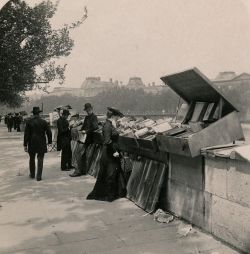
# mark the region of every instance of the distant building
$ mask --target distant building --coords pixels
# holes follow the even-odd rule
[[[145,88],[145,84],[143,83],[141,78],[139,77],[131,77],[129,80],[128,84],[127,84],[126,88],[131,89],[137,90],[139,89],[143,89]]]
[[[235,72],[231,71],[223,71],[225,72],[220,72],[216,77],[214,80],[215,81],[219,81],[230,80],[236,77],[236,76]]]
[[[114,81],[111,79],[108,81],[102,81],[100,77],[87,77],[82,84],[80,88],[61,87],[55,87],[52,92],[43,96],[62,96],[66,94],[69,94],[74,96],[83,97],[93,97],[101,93],[121,86],[123,82],[120,82],[120,86],[118,81]],[[131,77],[129,80],[127,85],[123,85],[123,87],[134,90],[143,89],[145,92],[155,94],[160,93],[167,89],[168,89],[168,87],[164,85],[161,86],[155,85],[154,81],[152,84],[145,85],[140,77]]]
[[[55,87],[53,91],[48,94],[47,96],[62,96],[66,94],[69,94],[75,96],[80,96],[79,93],[80,92],[81,92],[79,88],[62,87]]]
[[[101,78],[99,77],[87,77],[83,83],[82,84],[81,88],[83,96],[88,97],[93,97],[101,93],[117,87],[118,87],[118,81],[113,82],[112,78],[108,81],[101,81]]]
[[[240,89],[242,92],[250,90],[250,74],[248,73],[243,73],[239,75],[237,75],[233,72],[225,72],[221,73],[212,81],[212,82],[218,86],[218,88],[227,88],[230,90],[234,88]],[[227,74],[225,75],[223,75],[223,73]]]
[[[101,81],[101,77],[87,77],[83,83],[82,84],[80,88],[75,88],[65,87],[59,86],[61,87],[55,87],[52,92],[44,96],[62,96],[66,94],[69,94],[73,96],[82,97],[93,97],[100,93],[107,91],[113,88],[118,87],[118,81],[113,82],[111,78],[109,81]]]
[[[155,85],[155,83],[149,84],[147,86],[145,85],[140,77],[131,77],[129,80],[128,84],[127,84],[126,88],[133,89],[135,90],[142,89],[147,93],[157,94],[162,92],[169,88],[168,87],[164,85],[158,86],[160,85]]]

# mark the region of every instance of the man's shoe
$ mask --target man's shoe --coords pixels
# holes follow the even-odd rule
[[[41,177],[37,177],[37,181],[41,181],[43,179]]]
[[[30,174],[29,176],[32,180],[33,178],[34,180],[35,176]]]

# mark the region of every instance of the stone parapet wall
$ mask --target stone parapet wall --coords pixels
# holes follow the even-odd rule
[[[228,158],[220,158],[217,157],[213,158],[206,158],[205,169],[205,192],[210,193],[212,198],[210,206],[211,218],[211,233],[219,238],[244,251],[250,254],[250,164],[247,162],[236,160],[232,160]]]
[[[165,210],[167,210],[212,234],[220,239],[237,248],[247,253],[250,253],[250,163],[221,157],[200,157],[192,158],[170,154],[169,157],[169,169],[164,190],[163,200],[161,200],[161,204]]]

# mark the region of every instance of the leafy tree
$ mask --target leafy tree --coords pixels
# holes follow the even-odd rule
[[[83,107],[86,102],[90,102],[94,106],[95,110],[98,114],[104,114],[108,106],[119,108],[122,112],[132,114],[140,114],[144,113],[151,114],[157,114],[162,113],[162,109],[166,113],[171,114],[175,113],[178,102],[178,96],[173,92],[169,89],[162,93],[158,94],[149,94],[142,90],[132,90],[125,88],[120,88],[118,87],[105,92],[99,94],[94,97],[89,98],[83,97],[76,97],[69,94],[66,94],[62,96],[50,96],[42,97],[40,100],[34,101],[27,107],[22,108],[28,112],[34,107],[32,106],[42,105],[43,102],[44,113],[48,113],[52,111],[56,107],[60,105],[65,105],[70,104],[75,111],[76,109],[79,113],[83,112]]]
[[[64,25],[61,29],[54,30],[51,25],[50,21],[56,12],[58,3],[54,4],[50,1],[44,1],[32,7],[31,7],[21,0],[11,0],[0,10],[0,103],[12,106],[17,106],[21,104],[24,98],[24,92],[32,89],[36,86],[41,89],[46,90],[50,81],[57,79],[62,83],[64,79],[64,71],[66,66],[57,65],[55,60],[60,57],[69,55],[73,47],[74,43],[69,34],[69,31],[83,23],[87,16],[87,12],[86,7],[82,19],[69,25]]]

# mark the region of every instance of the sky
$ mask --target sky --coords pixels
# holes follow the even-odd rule
[[[85,5],[88,9],[88,19],[79,27],[70,33],[76,44],[70,56],[59,61],[67,64],[66,78],[64,86],[71,87],[79,87],[87,76],[99,76],[104,80],[112,79],[121,81],[126,84],[130,76],[140,76],[146,84],[153,82],[160,84],[160,77],[164,75],[185,70],[193,67],[197,67],[210,78],[214,78],[220,71],[234,71],[239,74],[243,72],[250,72],[250,0],[104,0],[61,0],[57,13],[52,21],[54,27],[60,27],[65,23],[69,23],[80,18]],[[26,0],[33,4],[40,0]]]

